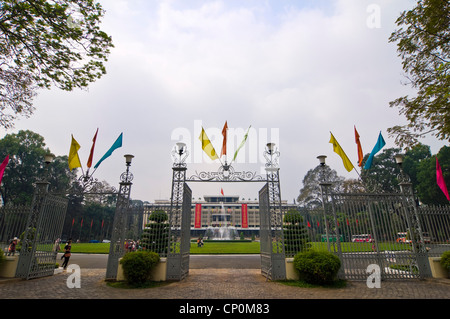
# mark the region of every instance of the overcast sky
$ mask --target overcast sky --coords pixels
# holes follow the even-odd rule
[[[106,12],[101,28],[113,37],[114,47],[106,65],[108,73],[85,91],[62,92],[56,89],[41,91],[35,100],[36,112],[31,118],[18,120],[13,131],[1,131],[3,135],[23,129],[29,129],[43,136],[47,145],[55,155],[68,155],[72,133],[81,146],[79,154],[85,169],[94,133],[99,129],[94,158],[94,163],[106,152],[122,131],[124,144],[99,166],[94,176],[117,187],[120,175],[125,169],[124,153],[135,155],[131,169],[134,176],[131,198],[150,201],[170,198],[172,171],[171,149],[181,139],[190,146],[187,176],[193,175],[197,171],[216,171],[219,165],[204,158],[198,138],[200,126],[205,128],[216,149],[220,153],[222,141],[220,133],[226,120],[237,137],[228,143],[229,154],[237,147],[244,131],[251,125],[251,137],[234,167],[236,171],[253,171],[260,173],[264,163],[262,152],[265,141],[275,141],[280,149],[281,196],[290,202],[299,195],[304,175],[318,164],[317,155],[328,155],[327,163],[345,178],[358,178],[355,171],[348,173],[329,142],[330,130],[355,165],[357,157],[354,135],[354,125],[359,132],[364,153],[370,153],[381,130],[387,144],[384,148],[394,147],[394,140],[388,137],[387,128],[405,122],[396,109],[389,108],[389,102],[412,91],[402,84],[405,80],[395,44],[387,42],[400,12],[412,8],[416,2],[411,0],[273,0],[224,0],[220,1],[184,0],[163,1],[151,0],[103,0],[102,4]],[[190,183],[194,196],[219,195],[222,187],[225,194],[255,199],[262,184]],[[423,140],[435,154],[445,144],[432,139]]]

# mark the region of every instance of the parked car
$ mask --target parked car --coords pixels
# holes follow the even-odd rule
[[[109,243],[112,241],[108,240],[102,240],[102,243]]]
[[[374,242],[374,240],[371,235],[372,234],[360,234],[358,235],[352,235],[352,242]]]

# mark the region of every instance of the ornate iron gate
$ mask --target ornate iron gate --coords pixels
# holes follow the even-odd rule
[[[259,192],[260,230],[261,273],[268,279],[275,280],[284,280],[286,276],[285,256],[283,230],[283,214],[281,206],[281,201],[278,169],[267,169],[267,182]]]
[[[167,259],[167,280],[181,280],[189,273],[190,227],[191,214],[192,192],[185,182],[267,182],[260,193],[261,228],[260,232],[261,242],[261,250],[262,272],[269,279],[277,280],[286,278],[285,257],[283,235],[283,217],[280,188],[278,159],[280,154],[273,143],[268,143],[266,150],[263,155],[266,159],[266,178],[253,172],[236,172],[233,167],[226,162],[220,166],[217,172],[200,172],[186,179],[187,166],[185,162],[188,155],[185,143],[178,143],[172,152],[173,160],[173,168],[171,202],[169,221],[170,225],[170,230]]]
[[[339,276],[346,279],[361,280],[367,280],[369,264],[378,266],[381,279],[403,279],[424,278],[430,276],[430,271],[422,235],[413,235],[422,233],[415,210],[415,203],[410,203],[404,194],[384,194],[368,193],[344,194],[330,193],[330,207],[326,207],[324,217],[328,227],[327,238],[329,250],[337,254],[342,262],[342,266]],[[406,237],[401,237],[402,233]]]
[[[20,253],[16,273],[16,277],[29,279],[52,275],[54,272],[57,254],[57,249],[56,242],[61,236],[64,221],[68,203],[67,199],[51,195],[47,193],[48,183],[38,183],[23,239],[20,244]]]

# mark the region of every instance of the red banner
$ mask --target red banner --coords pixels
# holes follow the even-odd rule
[[[248,216],[247,212],[248,212],[247,208],[247,204],[242,204],[241,213],[242,211],[242,220],[241,227],[244,228],[248,228]]]
[[[201,204],[196,204],[195,211],[195,228],[201,228]]]

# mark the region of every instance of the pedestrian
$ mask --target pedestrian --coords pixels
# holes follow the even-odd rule
[[[10,256],[12,254],[14,256],[16,249],[16,247],[18,239],[19,238],[15,237],[14,238],[11,242],[8,248],[8,256]]]
[[[61,259],[64,258],[64,262],[63,262],[62,266],[64,269],[65,270],[68,264],[71,254],[71,245],[72,241],[70,238],[64,248],[64,254]]]

